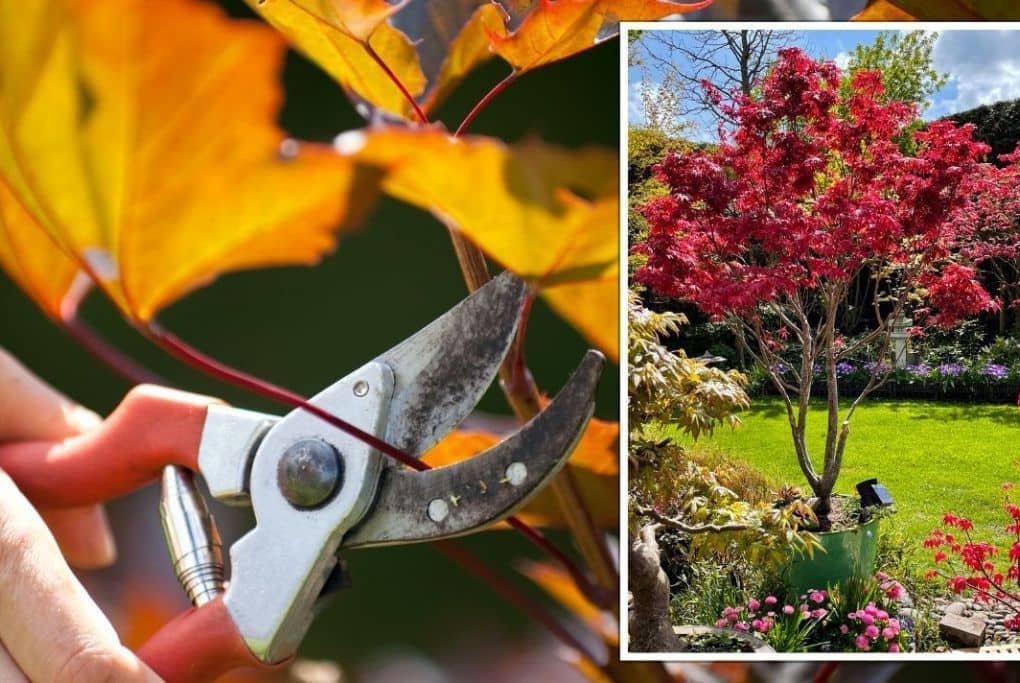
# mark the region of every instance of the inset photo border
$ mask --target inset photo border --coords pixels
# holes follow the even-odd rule
[[[622,426],[620,656],[624,661],[1020,659],[1020,505],[1011,483],[1020,478],[1020,173],[1020,23],[752,23],[622,22],[621,27],[621,255],[621,345],[629,350],[621,369]]]

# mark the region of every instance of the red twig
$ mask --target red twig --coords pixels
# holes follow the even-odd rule
[[[393,84],[399,89],[401,93],[411,106],[420,122],[423,124],[428,124],[429,120],[427,116],[420,106],[415,98],[407,89],[400,78],[397,76],[370,44],[366,40],[363,44],[366,51],[376,64],[382,69]]]
[[[512,71],[509,75],[499,82],[478,101],[465,117],[455,131],[454,136],[458,137],[462,136],[473,121],[482,110],[500,93],[516,79],[518,72]]]
[[[131,382],[139,384],[143,383],[167,385],[167,381],[159,375],[128,356],[112,345],[79,317],[75,312],[61,320],[63,327],[76,342],[98,360],[106,365],[117,374]]]
[[[838,662],[829,661],[821,664],[814,674],[812,679],[812,683],[827,683],[837,669],[838,665]]]
[[[539,604],[533,601],[476,557],[467,552],[462,548],[447,541],[439,541],[435,543],[442,552],[480,577],[507,600],[516,605],[530,617],[543,625],[559,639],[599,668],[603,666],[595,655]]]

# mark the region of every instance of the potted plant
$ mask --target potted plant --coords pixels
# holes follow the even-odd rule
[[[816,553],[812,562],[829,564],[812,578],[821,585],[872,572],[878,522],[862,520],[851,499],[834,496],[850,432],[850,420],[861,402],[883,383],[892,367],[890,345],[896,319],[911,316],[918,325],[952,326],[964,317],[997,307],[979,283],[974,268],[953,249],[961,228],[952,216],[970,200],[967,179],[991,172],[979,161],[989,147],[972,140],[972,127],[939,120],[912,134],[917,106],[885,99],[879,72],[857,72],[847,82],[835,63],[815,61],[799,49],[782,49],[777,64],[751,96],[736,96],[732,106],[715,94],[732,126],[721,128],[719,145],[668,154],[656,170],[670,191],[641,208],[649,224],[649,236],[633,250],[644,259],[634,278],[658,294],[689,300],[714,319],[726,323],[746,354],[761,367],[783,402],[797,462],[813,494],[808,501],[816,514],[820,541],[828,554]],[[805,437],[813,382],[824,388],[826,428],[822,452],[813,454]],[[859,389],[848,405],[841,404],[839,387],[848,359],[867,360]],[[861,306],[869,313],[855,317],[865,331],[840,329],[848,307]]]

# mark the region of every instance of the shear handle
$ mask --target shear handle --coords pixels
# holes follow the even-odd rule
[[[208,406],[221,403],[216,399],[151,385],[140,385],[129,392],[115,411],[94,431],[58,442],[21,442],[0,446],[0,468],[10,475],[29,500],[38,506],[60,508],[97,504],[131,492],[158,478],[166,465],[179,465],[195,471]]]

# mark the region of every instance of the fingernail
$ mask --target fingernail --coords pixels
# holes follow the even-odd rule
[[[68,424],[77,430],[82,433],[97,429],[102,423],[102,418],[91,410],[79,405],[75,405],[66,412],[66,419]]]

